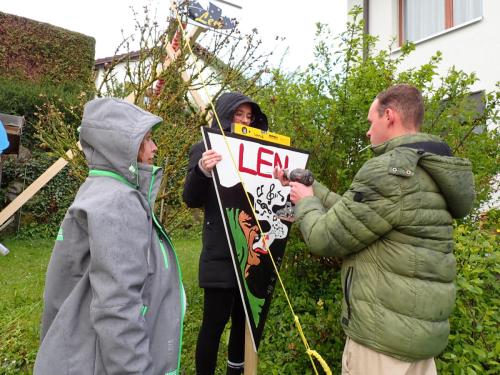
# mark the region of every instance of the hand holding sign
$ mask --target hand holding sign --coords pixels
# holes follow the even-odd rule
[[[202,157],[200,161],[201,165],[201,166],[206,172],[210,173],[217,164],[218,162],[222,160],[222,156],[214,150],[206,150],[202,155]]]
[[[290,180],[286,178],[284,171],[284,169],[280,169],[279,167],[275,167],[273,171],[273,177],[279,180],[282,186],[289,186],[290,182]]]

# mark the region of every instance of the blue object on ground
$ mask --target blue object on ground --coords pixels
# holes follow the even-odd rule
[[[6,149],[9,147],[9,143],[7,134],[3,124],[1,120],[0,121],[0,154]]]

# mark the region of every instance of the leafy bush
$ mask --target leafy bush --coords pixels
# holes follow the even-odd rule
[[[457,302],[453,313],[450,319],[451,332],[447,349],[437,360],[437,365],[440,373],[459,374],[500,374],[500,343],[498,338],[500,323],[500,287],[498,281],[500,277],[500,242],[497,234],[480,231],[471,226],[460,225],[455,228],[455,251],[458,273],[456,282],[457,286]]]
[[[46,185],[30,200],[25,204],[19,214],[21,215],[21,223],[23,228],[19,235],[22,237],[45,238],[52,238],[54,237],[68,207],[73,200],[80,183],[79,179],[75,178],[70,169],[65,168],[58,174]],[[42,152],[35,153],[30,161],[26,163],[19,163],[14,159],[9,159],[4,163],[4,167],[2,183],[6,182],[5,187],[1,191],[3,196],[7,189],[8,182],[12,181],[16,181],[27,187],[44,172],[55,160]]]
[[[258,99],[271,122],[273,131],[293,135],[293,146],[311,151],[310,166],[316,177],[334,191],[343,193],[362,164],[372,155],[367,151],[363,151],[368,142],[366,137],[368,108],[377,94],[390,85],[403,82],[413,84],[422,90],[425,98],[426,114],[423,131],[441,136],[448,142],[456,155],[469,158],[473,163],[478,195],[476,206],[487,200],[492,191],[491,181],[500,170],[498,150],[499,136],[498,128],[489,132],[477,130],[489,123],[497,123],[500,100],[500,91],[485,93],[483,98],[484,112],[477,113],[477,103],[470,99],[470,87],[478,79],[475,75],[452,69],[443,77],[438,77],[437,68],[442,58],[439,52],[421,67],[406,71],[399,71],[399,65],[415,48],[410,44],[403,46],[400,54],[392,54],[390,50],[378,51],[374,49],[375,37],[362,34],[363,24],[355,20],[359,15],[359,9],[353,12],[354,21],[348,24],[348,30],[336,41],[322,25],[318,26],[317,61],[304,71],[290,74],[275,71],[273,82],[258,94]],[[451,319],[452,331],[448,348],[436,361],[441,374],[499,373],[498,321],[498,239],[478,230],[475,214],[456,229],[456,255],[458,263],[457,293],[457,307]],[[288,248],[281,274],[286,273],[286,284],[294,305],[298,311],[311,347],[317,350],[330,365],[334,373],[339,373],[344,337],[339,321],[342,294],[338,272],[339,264],[326,259],[311,258],[304,244],[296,240]],[[289,313],[284,313],[287,304],[277,289],[267,325],[273,329],[272,339],[264,340],[260,366],[270,373],[289,374],[313,372],[298,338]],[[366,46],[371,53],[363,57]]]
[[[166,29],[162,30],[158,23],[151,18],[150,10],[145,6],[143,20],[136,12],[135,19],[140,47],[138,60],[130,61],[127,54],[107,65],[97,95],[123,97],[133,92],[136,104],[163,118],[165,122],[155,132],[154,137],[158,147],[156,163],[164,169],[164,176],[157,199],[158,217],[171,230],[185,230],[194,224],[191,212],[182,203],[182,192],[188,159],[189,150],[191,145],[201,140],[200,126],[207,124],[207,111],[211,108],[198,108],[189,91],[201,90],[200,74],[215,97],[228,90],[237,90],[250,95],[261,89],[261,77],[265,74],[268,54],[258,51],[260,44],[256,32],[242,36],[238,30],[229,31],[229,35],[222,33],[203,33],[193,47],[194,53],[199,58],[196,64],[189,56],[190,52],[188,48],[179,49],[180,56],[162,71],[158,68],[165,60],[166,43],[169,41],[177,28],[177,20],[172,18]],[[75,134],[67,131],[67,124],[59,112],[46,106],[41,112],[39,128],[49,130],[40,134],[44,141],[56,155],[62,156],[64,151],[75,145]],[[79,157],[70,163],[75,175],[82,176],[86,167],[83,158]],[[164,84],[162,89],[153,95],[153,89],[157,80],[162,80]],[[124,81],[119,81],[121,75],[116,72],[124,69],[125,73]],[[122,46],[128,47],[128,41],[124,40]],[[181,75],[192,77],[184,81]],[[117,64],[122,64],[121,69],[117,68]]]
[[[0,12],[0,112],[26,117],[21,140],[22,146],[30,151],[33,157],[20,163],[10,159],[4,166],[3,187],[13,183],[16,179],[27,186],[47,168],[52,160],[45,154],[36,135],[51,131],[42,127],[36,128],[38,111],[47,103],[60,110],[66,126],[71,126],[75,133],[77,125],[73,117],[74,107],[94,95],[93,69],[95,40],[91,37],[59,28],[48,24]],[[67,172],[63,172],[23,208],[27,226],[25,234],[47,235],[57,228],[61,215],[74,195],[76,185]]]
[[[293,135],[293,146],[311,151],[310,166],[316,177],[333,191],[344,192],[361,166],[372,154],[365,148],[369,143],[366,134],[368,127],[367,116],[369,107],[378,93],[393,84],[402,83],[411,83],[423,91],[426,113],[422,131],[440,136],[449,144],[456,156],[467,157],[472,161],[476,180],[477,207],[490,196],[492,178],[500,172],[500,156],[497,149],[500,139],[499,128],[489,131],[483,131],[488,123],[497,123],[500,104],[500,91],[486,92],[481,100],[484,110],[477,112],[478,102],[470,97],[470,88],[478,79],[474,73],[468,73],[452,68],[445,76],[439,76],[438,67],[443,57],[439,51],[425,64],[417,68],[402,71],[399,66],[414,49],[412,44],[403,45],[399,53],[392,53],[391,49],[375,50],[376,37],[363,34],[363,21],[358,21],[361,9],[355,8],[352,13],[353,21],[348,23],[347,31],[335,39],[324,25],[318,25],[316,48],[316,61],[303,71],[290,74],[275,71],[273,81],[263,90],[259,91],[257,99],[270,121],[272,131]],[[371,51],[364,56],[365,49]]]
[[[48,106],[60,114],[61,121],[64,121],[66,131],[75,134],[80,116],[73,111],[87,95],[70,91],[65,88],[48,85],[44,86],[25,82],[17,82],[0,79],[0,107],[4,112],[17,114],[24,113],[26,117],[26,122],[21,139],[22,147],[20,158],[9,156],[4,159],[1,192],[2,199],[0,207],[5,206],[8,202],[3,199],[12,186],[16,184],[26,188],[48,168],[57,158],[54,154],[44,151],[40,142],[40,134],[54,134],[57,138],[63,135],[59,133],[50,133],[49,124],[40,125],[37,121],[37,117],[42,109]],[[67,208],[72,201],[82,179],[66,167],[57,175],[30,200],[22,208],[21,220],[22,236],[52,236],[57,230]]]
[[[287,251],[281,268],[280,273],[289,296],[295,313],[299,318],[302,327],[311,349],[316,350],[328,364],[334,373],[340,373],[340,366],[345,337],[339,322],[342,299],[342,291],[340,281],[340,271],[322,263],[317,258],[310,255],[304,243],[295,235],[287,245]],[[271,374],[312,374],[313,370],[303,344],[298,334],[293,317],[281,288],[277,285],[269,313],[264,335],[259,350],[259,369],[262,373]],[[322,373],[321,366],[315,361],[316,368]]]

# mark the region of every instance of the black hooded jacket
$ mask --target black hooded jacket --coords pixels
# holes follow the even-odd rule
[[[212,178],[206,177],[198,167],[198,163],[205,149],[204,142],[198,142],[191,147],[187,174],[183,192],[183,199],[189,208],[204,208],[204,220],[202,240],[202,249],[199,266],[199,285],[203,288],[236,288],[237,284],[233,266],[219,206]],[[218,100],[216,104],[216,111],[224,131],[230,132],[232,120],[235,111],[241,104],[246,103],[251,104],[254,117],[251,126],[268,131],[268,123],[266,115],[262,112],[259,106],[248,97],[239,93],[225,93]],[[214,115],[211,127],[218,128],[217,120]]]

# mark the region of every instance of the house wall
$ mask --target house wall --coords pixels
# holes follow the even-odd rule
[[[118,83],[123,83],[126,81],[126,70],[127,64],[124,62],[116,65],[113,70],[113,74]],[[96,88],[99,88],[103,80],[104,76],[104,65],[99,65],[95,71],[95,80]],[[135,69],[137,62],[134,61],[130,62],[130,69]]]
[[[438,50],[442,52],[443,60],[439,67],[439,74],[445,74],[453,66],[468,73],[475,72],[480,80],[472,87],[472,91],[485,90],[489,91],[495,89],[495,83],[500,80],[500,70],[497,63],[500,59],[500,34],[499,30],[500,18],[500,0],[483,0],[483,16],[480,20],[467,25],[461,25],[444,31],[435,36],[416,43],[416,50],[407,57],[400,67],[402,70],[423,65],[428,62],[431,56]],[[380,49],[387,49],[393,39],[398,37],[398,0],[370,0],[369,11],[369,33],[381,37],[376,47]],[[348,0],[349,10],[355,5],[363,5],[363,0]],[[396,38],[392,46],[397,54],[398,43]]]
[[[453,66],[467,73],[475,72],[479,80],[472,87],[472,92],[483,90],[488,91],[494,90],[496,82],[500,80],[499,62],[500,58],[500,0],[483,0],[483,15],[480,20],[443,31],[435,36],[416,43],[416,48],[399,67],[403,70],[420,66],[428,62],[431,56],[435,54],[438,50],[442,52],[443,59],[439,66],[438,71],[440,75],[444,75]],[[369,0],[369,33],[380,37],[376,49],[387,49],[391,44],[395,50],[394,54],[398,55],[398,0]],[[497,175],[493,195],[490,201],[484,203],[482,209],[484,210],[488,207],[499,207],[500,197],[500,175]],[[356,5],[363,6],[363,0],[348,0],[348,10]],[[489,124],[490,127],[495,127],[499,124]]]
[[[113,76],[116,80],[116,82],[124,84],[126,82],[131,80],[126,76],[127,70],[127,62],[123,62],[116,65],[113,70]],[[198,89],[197,93],[204,103],[208,103],[220,89],[220,87],[213,84],[205,89]],[[94,80],[97,90],[103,81],[105,72],[104,64],[97,64],[94,69]],[[133,72],[138,68],[139,61],[135,60],[129,63],[130,68]],[[202,70],[204,64],[201,60],[197,60],[198,68]],[[163,66],[159,65],[156,70],[160,72]],[[202,83],[198,80],[194,82],[197,86]],[[194,70],[195,73],[197,69],[193,69],[193,71],[187,73],[192,75]],[[205,77],[209,74],[206,70],[203,75]],[[193,62],[193,58],[189,58],[190,63]],[[105,87],[103,87],[102,92],[106,91]],[[153,83],[152,88],[155,88],[155,83]]]

